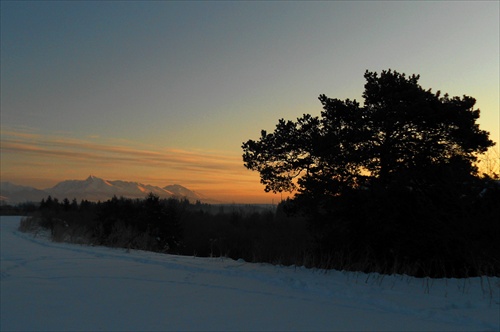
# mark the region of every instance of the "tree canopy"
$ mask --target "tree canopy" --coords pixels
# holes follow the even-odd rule
[[[463,181],[466,177],[476,175],[477,170],[474,166],[476,154],[484,152],[494,144],[489,138],[489,133],[480,129],[476,122],[481,112],[474,107],[476,100],[470,96],[452,97],[420,87],[418,75],[407,76],[391,69],[380,73],[366,71],[364,75],[366,82],[363,94],[364,106],[354,100],[333,99],[323,95],[318,96],[323,108],[320,117],[306,114],[294,121],[280,119],[273,133],[262,130],[260,140],[249,140],[242,145],[244,166],[248,169],[258,171],[266,191],[278,192],[298,190],[298,194],[312,197],[338,195],[348,190],[377,185],[381,186],[430,184],[443,180],[443,176],[452,177],[457,181]]]

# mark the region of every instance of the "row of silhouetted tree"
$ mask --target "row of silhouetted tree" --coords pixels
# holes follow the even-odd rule
[[[31,217],[23,220],[21,230],[38,232],[40,227],[50,230],[52,240],[186,255],[227,257],[246,261],[345,270],[386,273],[402,273],[415,276],[458,277],[481,275],[499,275],[498,259],[500,247],[498,240],[500,188],[492,181],[483,180],[470,197],[462,197],[460,206],[449,206],[458,202],[436,191],[431,203],[407,188],[383,195],[375,195],[370,191],[355,192],[338,204],[343,207],[331,215],[324,211],[312,215],[304,212],[295,199],[281,202],[274,210],[247,210],[236,207],[216,207],[204,204],[191,204],[187,200],[161,199],[151,194],[141,200],[115,197],[105,202],[82,201],[74,204],[68,209],[66,204],[50,197],[42,202],[37,210],[29,209]],[[446,204],[449,212],[443,211],[442,204]]]
[[[91,202],[83,199],[79,205],[75,198],[71,202],[67,199],[60,201],[51,197],[42,200],[36,217],[40,220],[42,226],[51,230],[52,237],[57,240],[77,241],[99,245],[105,245],[149,250],[163,252],[175,252],[180,242],[182,235],[182,231],[180,227],[180,220],[182,212],[189,203],[187,200],[167,199],[161,199],[154,194],[150,194],[144,199],[131,199],[114,197],[106,202]]]

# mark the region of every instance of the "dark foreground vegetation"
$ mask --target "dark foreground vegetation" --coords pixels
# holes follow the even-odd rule
[[[424,89],[418,84],[419,76],[408,76],[389,70],[379,74],[367,71],[363,107],[357,101],[333,99],[320,95],[323,110],[320,116],[306,114],[295,121],[280,120],[272,134],[262,130],[260,140],[243,142],[243,160],[246,167],[259,173],[267,192],[295,192],[294,198],[279,204],[276,211],[251,211],[240,209],[214,211],[208,206],[175,200],[162,200],[151,194],[144,200],[129,200],[119,197],[103,203],[44,200],[34,218],[24,220],[20,228],[27,229],[40,225],[50,230],[54,240],[148,250],[188,255],[223,256],[249,261],[391,274],[396,273],[422,277],[467,277],[483,275],[500,276],[500,188],[497,174],[480,175],[477,168],[477,156],[487,151],[494,144],[476,122],[480,113],[472,96],[452,97]]]
[[[436,192],[433,201],[422,201],[418,195],[407,189],[393,195],[373,198],[369,192],[349,198],[348,208],[340,212],[346,222],[329,223],[319,216],[307,215],[297,212],[296,202],[288,200],[273,208],[259,208],[251,206],[215,206],[174,199],[163,199],[150,195],[142,200],[115,197],[105,202],[73,201],[48,198],[35,210],[29,205],[16,209],[16,213],[27,212],[28,216],[21,221],[20,230],[37,233],[44,229],[49,231],[52,241],[105,246],[205,257],[226,257],[248,261],[331,269],[438,277],[500,276],[500,229],[498,219],[500,212],[500,187],[491,181],[485,180],[477,183],[477,188],[470,195],[452,203],[449,196]],[[442,204],[459,204],[447,217],[438,214]],[[387,222],[375,223],[383,217]]]
[[[188,200],[162,199],[150,193],[144,200],[114,197],[106,202],[72,201],[65,199],[61,201],[49,197],[43,200],[36,211],[31,211],[21,222],[19,230],[36,233],[47,229],[53,241],[136,249],[175,254],[208,257],[226,257],[253,262],[267,262],[276,264],[316,266],[319,262],[314,261],[308,248],[312,240],[308,233],[308,223],[304,217],[288,217],[283,211],[283,203],[278,206],[231,205],[211,205],[198,203],[192,204]]]

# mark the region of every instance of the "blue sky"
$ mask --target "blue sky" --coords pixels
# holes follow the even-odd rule
[[[147,2],[90,2],[1,1],[1,86],[2,180],[45,187],[67,178],[85,178],[89,173],[109,179],[120,179],[162,185],[179,183],[214,196],[250,201],[270,201],[259,182],[258,175],[244,169],[241,160],[241,142],[258,137],[261,129],[272,130],[279,118],[294,119],[305,113],[319,114],[321,107],[317,97],[321,94],[341,99],[362,99],[364,70],[379,71],[390,68],[409,74],[421,74],[421,86],[455,95],[474,96],[481,111],[481,128],[490,131],[492,140],[499,141],[499,57],[499,1],[451,2],[334,1],[318,2]],[[143,160],[144,152],[162,157]],[[134,163],[119,163],[132,158]]]

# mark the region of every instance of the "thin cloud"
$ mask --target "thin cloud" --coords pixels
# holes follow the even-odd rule
[[[7,177],[18,178],[24,176],[28,178],[38,178],[42,173],[57,181],[65,179],[71,174],[84,177],[91,173],[110,180],[117,179],[136,181],[158,185],[177,183],[227,199],[232,197],[240,200],[249,197],[256,199],[264,194],[262,186],[259,182],[258,175],[245,169],[240,156],[235,156],[224,152],[212,151],[196,151],[177,149],[160,149],[149,146],[140,146],[132,142],[120,141],[109,139],[98,142],[94,139],[79,139],[25,132],[3,130],[1,143],[2,163],[2,174]]]
[[[19,154],[30,154],[42,157],[62,158],[68,161],[75,161],[79,162],[83,160],[94,162],[115,162],[140,164],[141,166],[158,167],[191,171],[204,171],[208,170],[219,171],[238,171],[241,166],[241,159],[223,154],[211,154],[175,149],[167,149],[158,151],[138,149],[125,146],[112,145],[87,141],[57,137],[53,138],[40,135],[30,135],[7,132],[3,136],[1,148],[3,153]]]

